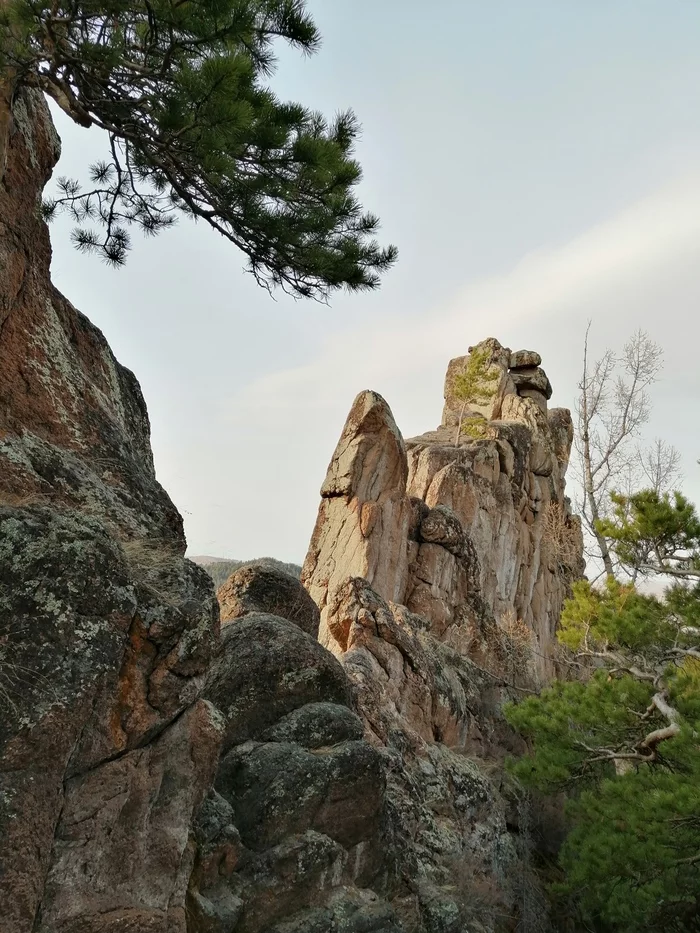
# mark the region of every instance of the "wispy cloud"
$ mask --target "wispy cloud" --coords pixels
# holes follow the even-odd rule
[[[555,313],[569,314],[594,301],[602,308],[610,306],[619,288],[650,276],[680,252],[700,247],[700,173],[683,177],[561,246],[532,252],[506,273],[469,284],[448,303],[414,319],[398,314],[383,318],[380,325],[366,321],[330,337],[315,360],[305,366],[278,371],[253,382],[236,395],[236,410],[241,418],[263,409],[332,408],[360,388],[389,382],[411,370],[415,375],[438,364],[443,368],[448,358],[466,350],[468,344],[490,334],[507,337],[508,329]]]
[[[555,390],[554,404],[572,404],[580,365],[580,343],[587,316],[594,316],[596,339],[617,346],[639,325],[668,349],[670,394],[661,413],[665,438],[679,445],[689,464],[697,457],[686,424],[692,423],[697,387],[682,387],[683,374],[695,381],[694,342],[687,330],[688,309],[700,298],[700,172],[659,191],[563,245],[531,253],[505,274],[469,284],[449,302],[415,317],[397,313],[379,319],[360,311],[331,334],[308,365],[280,370],[253,381],[221,404],[207,444],[192,444],[181,458],[183,472],[201,477],[196,489],[188,492],[188,530],[196,551],[223,554],[273,553],[285,559],[302,559],[309,538],[324,470],[355,394],[366,387],[384,393],[406,437],[433,428],[439,417],[442,380],[447,361],[486,336],[540,351]],[[216,539],[210,538],[212,528],[220,529]]]

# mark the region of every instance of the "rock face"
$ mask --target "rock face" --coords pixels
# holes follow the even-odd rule
[[[224,631],[210,577],[184,557],[185,543],[181,517],[154,476],[146,408],[135,377],[116,361],[101,333],[50,285],[50,239],[38,211],[40,192],[58,156],[58,143],[42,96],[23,92],[0,116],[0,131],[9,128],[0,188],[0,733],[0,933],[268,933],[297,930],[399,933],[394,911],[370,886],[383,868],[378,839],[384,816],[386,777],[382,755],[366,740],[347,674],[337,659],[318,643],[319,610],[296,579],[267,566],[243,567],[223,588]]]
[[[215,783],[197,823],[200,845],[188,896],[191,933],[226,933],[230,930],[254,933],[283,928],[306,930],[311,916],[321,929],[335,930],[335,917],[346,917],[347,931],[392,930],[392,926],[377,926],[375,913],[384,924],[394,916],[387,903],[378,912],[378,896],[365,887],[376,872],[376,848],[383,809],[385,781],[382,757],[365,739],[363,724],[354,712],[350,684],[341,664],[298,624],[278,616],[253,612],[224,624],[221,651],[209,675],[205,695],[224,715],[226,726]]]
[[[368,737],[383,756],[389,774],[386,799],[392,882],[382,889],[408,929],[435,932],[498,927],[497,915],[524,924],[537,890],[528,871],[527,802],[503,795],[478,762],[499,761],[515,742],[498,714],[500,703],[514,690],[531,689],[553,673],[554,630],[571,581],[583,571],[581,530],[565,496],[565,475],[573,434],[569,411],[547,408],[552,389],[534,351],[511,352],[491,337],[448,364],[443,421],[437,430],[404,442],[384,399],[370,391],[356,398],[321,490],[322,503],[301,578],[321,609],[320,641],[341,660],[354,686]]]
[[[213,779],[225,722],[211,704],[198,698],[218,634],[218,607],[207,574],[186,560],[181,517],[154,476],[145,404],[134,376],[118,364],[103,337],[49,282],[49,235],[39,213],[39,196],[58,155],[57,139],[41,95],[22,92],[0,122],[10,123],[6,167],[0,183],[0,676],[0,930],[4,933],[60,933],[128,929],[133,933],[184,931],[188,877],[194,856],[189,829]]]
[[[322,488],[322,503],[301,578],[321,608],[321,642],[337,653],[346,650],[347,620],[341,622],[333,610],[335,595],[350,577],[363,577],[382,598],[402,605],[429,621],[430,630],[446,641],[460,636],[465,605],[486,604],[497,621],[513,614],[533,630],[545,659],[550,653],[554,630],[570,580],[582,571],[580,528],[565,496],[565,475],[574,431],[567,409],[546,409],[551,389],[544,371],[529,364],[540,356],[532,351],[511,352],[492,338],[474,348],[475,353],[488,353],[488,383],[491,395],[474,407],[453,396],[454,379],[468,364],[468,356],[450,361],[446,377],[443,422],[437,430],[404,442],[385,401],[374,392],[363,392],[356,398]],[[477,425],[478,434],[456,432],[461,411],[463,424]],[[532,398],[535,384],[542,386],[541,399]],[[526,373],[526,388],[517,382]],[[492,418],[478,418],[487,410]]]

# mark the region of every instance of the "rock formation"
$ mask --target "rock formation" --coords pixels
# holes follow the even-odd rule
[[[405,443],[384,400],[372,392],[358,396],[324,482],[319,518],[304,569],[305,585],[264,563],[239,569],[220,590],[221,616],[210,578],[186,558],[181,517],[154,475],[146,409],[136,378],[116,361],[101,333],[51,285],[49,236],[38,210],[39,197],[58,155],[58,142],[41,95],[24,91],[0,117],[10,133],[0,182],[0,918],[0,933],[476,933],[543,911],[528,864],[529,838],[527,801],[508,791],[497,763],[515,742],[497,712],[503,698],[549,674],[552,635],[568,582],[580,569],[579,531],[564,496],[564,475],[571,439],[569,413],[548,409],[549,385],[536,353],[511,353],[492,340],[449,365],[444,421],[437,431]],[[481,388],[465,403],[463,373],[474,375],[476,358],[486,360]]]
[[[338,660],[317,642],[319,611],[297,580],[268,567],[244,568],[221,595],[227,623],[221,636],[218,606],[210,577],[184,557],[185,545],[181,517],[154,476],[146,409],[136,378],[116,361],[101,333],[50,284],[50,242],[39,212],[39,197],[58,155],[58,142],[41,95],[23,92],[0,122],[9,125],[8,158],[0,189],[0,773],[0,933],[282,933],[294,930],[396,931],[393,909],[367,886],[381,868],[379,841],[386,781],[381,754],[366,741],[347,676]]]
[[[508,350],[490,338],[450,362],[446,376],[444,416],[438,430],[404,442],[384,398],[367,390],[353,404],[321,490],[322,502],[301,579],[321,609],[320,639],[342,662],[353,684],[368,737],[384,757],[389,777],[386,798],[394,882],[381,888],[410,930],[471,930],[478,919],[490,930],[498,914],[522,918],[538,889],[528,871],[523,818],[507,820],[509,804],[485,772],[483,761],[499,761],[514,742],[497,714],[501,701],[514,691],[532,689],[554,670],[554,631],[571,581],[583,570],[581,530],[565,496],[565,478],[573,432],[568,410],[547,408],[552,389],[535,352]]]
[[[580,527],[565,495],[565,475],[574,433],[568,409],[547,409],[551,388],[536,352],[510,352],[492,338],[472,349],[478,355],[488,354],[484,381],[489,387],[488,398],[473,405],[454,396],[454,377],[469,365],[469,356],[451,360],[446,376],[443,421],[437,430],[404,442],[384,399],[368,390],[356,398],[321,489],[322,503],[301,579],[321,609],[321,641],[337,654],[347,650],[348,620],[337,617],[335,596],[349,577],[363,577],[379,596],[424,617],[435,635],[448,642],[462,637],[464,615],[478,602],[487,606],[496,620],[513,615],[532,629],[546,670],[555,627],[570,579],[581,571]],[[458,430],[459,413],[468,430]]]

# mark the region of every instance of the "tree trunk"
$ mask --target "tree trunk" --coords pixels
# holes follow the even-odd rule
[[[454,444],[456,448],[459,444],[459,441],[464,414],[469,400],[465,400],[462,406],[458,420],[455,437]]]
[[[614,570],[610,553],[606,540],[598,531],[596,524],[600,517],[594,484],[590,444],[590,425],[592,416],[589,411],[588,354],[588,337],[591,326],[589,322],[585,338],[584,347],[583,376],[581,384],[581,411],[583,426],[582,436],[584,469],[584,516],[587,503],[590,513],[590,522],[591,530],[597,542],[607,578],[614,579]]]
[[[614,579],[614,570],[609,548],[606,540],[599,532],[596,525],[600,517],[592,477],[588,433],[586,429],[583,436],[584,450],[585,488],[591,519],[591,528],[599,548],[606,575],[610,579]]]

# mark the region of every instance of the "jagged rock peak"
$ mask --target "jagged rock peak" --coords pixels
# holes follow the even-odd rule
[[[375,393],[363,392],[355,400],[321,490],[322,503],[301,578],[321,609],[321,641],[337,653],[343,650],[330,631],[337,626],[329,614],[334,592],[353,576],[366,579],[379,596],[424,616],[441,638],[457,627],[465,601],[481,599],[498,618],[512,612],[534,631],[546,656],[569,582],[581,569],[580,529],[565,496],[565,475],[574,431],[568,409],[548,409],[552,388],[534,350],[512,351],[490,337],[449,362],[445,382],[445,403],[441,425],[436,430],[403,442],[387,403]]]
[[[321,490],[322,500],[319,516],[309,549],[305,583],[312,597],[321,609],[320,641],[333,651],[335,644],[323,623],[327,615],[326,598],[351,575],[363,577],[369,580],[380,595],[389,600],[398,600],[405,589],[406,576],[405,543],[413,510],[406,494],[408,467],[405,444],[386,401],[376,393],[364,390],[355,400],[332,458]],[[352,571],[349,575],[348,557],[351,553]]]
[[[512,879],[529,876],[518,837],[509,835],[506,817],[507,802],[479,767],[478,760],[500,758],[519,741],[504,725],[498,708],[511,687],[531,689],[553,672],[554,631],[571,582],[582,570],[581,530],[565,495],[565,476],[573,434],[570,412],[547,408],[552,389],[534,350],[512,351],[490,337],[448,364],[442,422],[435,430],[403,442],[387,403],[373,392],[362,392],[355,401],[328,470],[311,543],[301,578],[321,610],[320,639],[341,661],[350,679],[369,741],[381,752],[388,766],[386,838],[392,840],[385,854],[396,882],[388,897],[408,929],[429,932],[470,929],[496,930],[503,915],[517,916],[517,886]],[[491,908],[474,913],[475,884],[486,884],[493,893]]]

